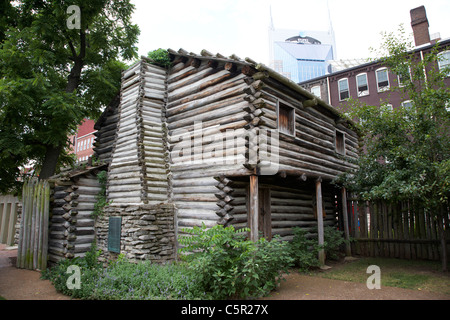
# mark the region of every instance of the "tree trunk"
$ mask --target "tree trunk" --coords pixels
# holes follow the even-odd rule
[[[44,180],[44,179],[48,179],[50,177],[55,173],[58,160],[60,154],[62,150],[62,146],[58,146],[56,147],[52,146],[48,146],[46,152],[44,160],[41,171],[39,175],[39,179]]]
[[[65,145],[61,144],[57,146],[48,145],[46,149],[46,152],[41,171],[39,175],[39,179],[47,179],[55,174],[58,161],[58,159]],[[68,77],[68,80],[65,91],[67,93],[71,93],[75,91],[78,87],[80,83],[81,74],[84,64],[83,59],[85,54],[82,46],[81,50],[81,54],[75,59],[75,62]],[[67,127],[60,129],[67,132]],[[84,39],[84,35],[82,32],[82,39]],[[82,45],[84,45],[84,41],[82,41]]]

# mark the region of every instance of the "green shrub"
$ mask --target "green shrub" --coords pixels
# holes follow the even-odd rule
[[[155,64],[165,68],[168,68],[171,64],[168,51],[160,48],[155,50],[148,52],[148,57],[152,60],[153,60]]]
[[[348,241],[343,238],[343,233],[335,228],[328,226],[324,226],[324,242],[323,246],[319,246],[318,243],[317,238],[307,238],[306,236],[307,232],[303,229],[296,227],[293,228],[294,237],[290,244],[290,252],[296,266],[302,271],[307,271],[312,268],[318,267],[320,266],[318,256],[319,250],[324,249],[326,258],[333,260],[338,260],[342,255],[342,245]]]
[[[293,240],[289,244],[289,248],[292,259],[293,258],[295,266],[299,268],[300,271],[306,271],[314,267],[319,267],[318,253],[320,248],[317,239],[311,238],[306,237],[307,233],[305,230],[299,227],[295,227],[291,230],[293,230],[294,236]]]
[[[92,299],[105,300],[181,300],[207,299],[208,297],[197,283],[191,271],[187,269],[185,265],[177,264],[157,265],[147,261],[133,263],[126,261],[120,261],[106,268],[99,277],[92,294]]]
[[[351,240],[346,240],[344,237],[344,232],[340,231],[335,228],[328,226],[324,227],[324,249],[326,253],[326,258],[333,260],[339,260],[343,255],[342,249],[344,244],[348,243]]]
[[[257,243],[246,239],[246,233],[248,229],[235,230],[234,227],[225,227],[218,225],[208,229],[205,225],[196,228],[183,230],[191,234],[180,238],[180,242],[184,247],[181,252],[195,252],[189,259],[188,267],[192,270],[197,277],[197,281],[206,292],[211,293],[211,299],[243,298],[264,296],[274,289],[282,279],[282,273],[287,272],[292,260],[288,251],[288,244],[276,238],[270,242],[262,238]]]
[[[97,259],[100,252],[93,249],[85,257],[63,260],[58,263],[54,267],[43,272],[42,277],[51,281],[57,290],[66,295],[79,299],[112,300],[144,300],[191,299],[208,299],[209,297],[196,282],[196,278],[184,264],[173,264],[161,265],[153,264],[148,261],[133,263],[121,258],[111,263],[105,268]],[[69,289],[67,285],[67,279],[72,275],[66,271],[71,264],[80,267],[81,274],[80,289]]]
[[[98,262],[98,257],[101,251],[97,251],[93,245],[91,249],[82,259],[78,257],[71,259],[60,260],[56,265],[51,268],[49,268],[42,272],[41,277],[44,279],[50,280],[53,284],[57,291],[74,298],[83,299],[88,299],[90,296],[99,276],[102,271],[102,264]],[[66,282],[73,273],[67,273],[68,268],[73,265],[80,267],[81,277],[80,281],[81,285],[80,289],[69,289]]]

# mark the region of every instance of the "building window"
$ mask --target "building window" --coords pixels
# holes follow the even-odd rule
[[[278,105],[278,124],[279,132],[285,133],[291,135],[295,135],[295,109],[283,103],[279,102]]]
[[[321,98],[321,90],[320,86],[315,86],[311,88],[311,93],[315,95],[317,97]]]
[[[343,132],[337,131],[336,130],[335,143],[336,153],[344,155],[345,153],[345,136]]]
[[[348,79],[346,78],[338,81],[339,93],[339,97],[340,101],[345,100],[349,98],[349,90]]]
[[[408,68],[407,75],[401,76],[403,75],[398,75],[398,82],[399,86],[404,86],[406,82],[407,84],[408,78],[407,80],[408,76],[411,81],[411,73],[410,68]]]
[[[412,113],[414,112],[413,105],[411,100],[408,100],[401,103],[401,104],[404,109],[405,107],[405,109],[408,113]]]
[[[376,76],[377,82],[378,92],[380,92],[388,90],[390,86],[389,83],[388,72],[387,68],[383,68],[376,71]]]
[[[446,75],[447,77],[450,76],[450,51],[444,51],[438,55],[439,59],[438,63],[439,67],[439,69],[441,72],[445,72],[446,70]]]
[[[368,82],[366,73],[362,74],[360,74],[356,76],[357,89],[358,97],[360,97],[365,96],[369,94]]]

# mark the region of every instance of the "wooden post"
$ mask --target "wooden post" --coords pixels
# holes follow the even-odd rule
[[[318,242],[319,246],[323,246],[324,244],[324,231],[323,216],[322,211],[323,213],[322,200],[322,191],[321,184],[322,180],[323,179],[319,178],[316,181],[316,208],[317,212],[318,232]],[[319,252],[318,256],[320,265],[323,266],[325,265],[325,252],[323,248],[319,251]]]
[[[250,238],[251,240],[256,242],[258,239],[258,225],[259,215],[258,211],[259,201],[259,190],[258,176],[252,175],[250,177],[249,200],[249,216]]]
[[[347,240],[346,247],[346,256],[351,256],[351,249],[349,241],[349,233],[348,216],[347,201],[346,188],[344,187],[343,186],[341,190],[342,194],[342,211],[344,224],[345,238]]]

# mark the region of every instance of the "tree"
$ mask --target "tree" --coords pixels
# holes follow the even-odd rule
[[[40,169],[39,178],[44,179],[54,174],[58,164],[64,157],[69,135],[85,117],[96,117],[103,107],[108,104],[119,91],[121,71],[127,66],[118,59],[128,60],[137,57],[137,49],[135,45],[140,29],[131,23],[131,17],[134,7],[129,0],[77,0],[68,1],[56,0],[19,0],[7,7],[11,17],[18,17],[13,22],[5,17],[0,23],[0,36],[4,34],[0,47],[0,191],[5,192],[16,186],[18,177],[20,172],[18,168],[31,161]]]
[[[429,212],[433,213],[440,228],[441,242],[443,250],[443,266],[446,270],[446,259],[445,224],[448,229],[448,215],[450,188],[450,113],[448,108],[450,104],[450,91],[444,82],[449,70],[439,70],[437,62],[439,58],[439,45],[437,44],[432,51],[421,59],[413,50],[401,27],[399,34],[385,33],[382,46],[385,54],[379,60],[402,79],[402,86],[391,88],[412,102],[409,106],[403,106],[392,111],[384,107],[370,106],[354,101],[350,102],[349,116],[362,122],[363,142],[364,149],[358,160],[358,170],[344,176],[345,185],[366,200],[382,200],[393,202],[411,199],[420,204]]]

